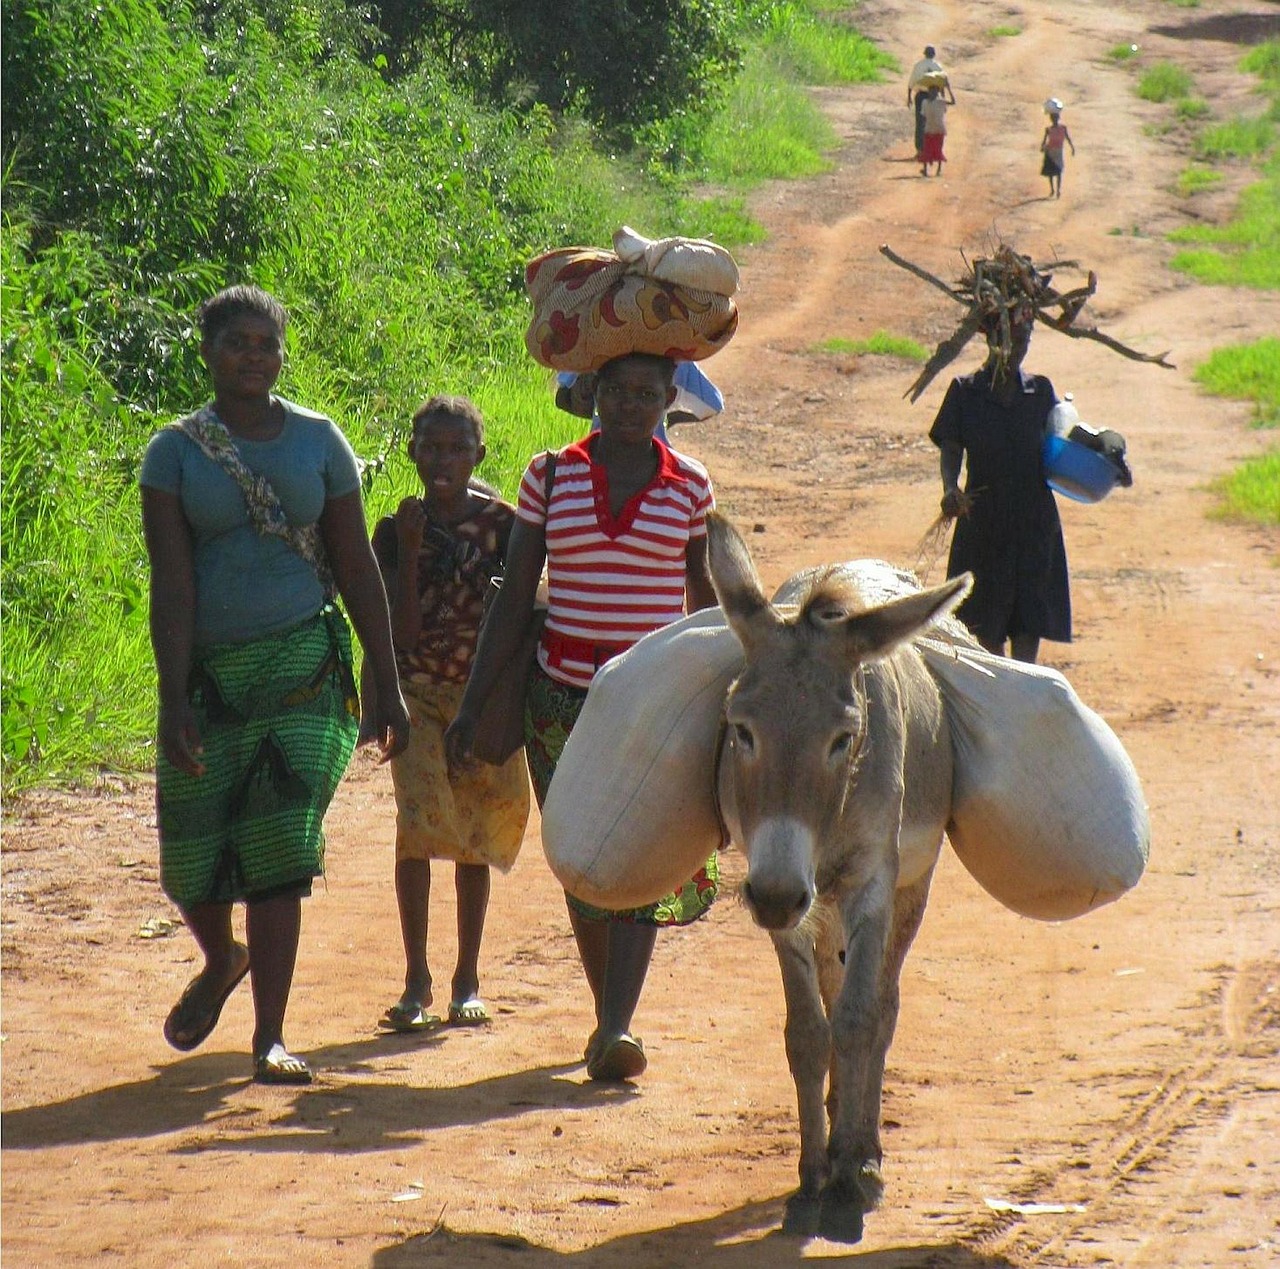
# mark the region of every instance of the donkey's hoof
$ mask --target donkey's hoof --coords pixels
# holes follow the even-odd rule
[[[786,1200],[782,1232],[787,1235],[812,1238],[818,1231],[821,1213],[821,1202],[818,1197],[795,1193]]]
[[[878,1207],[884,1192],[884,1183],[880,1165],[876,1160],[866,1160],[860,1168],[856,1180],[857,1188],[862,1200],[862,1211],[870,1211]]]
[[[864,1207],[854,1198],[838,1199],[831,1195],[822,1201],[817,1232],[818,1236],[836,1242],[850,1244],[860,1242],[864,1231],[863,1219]]]

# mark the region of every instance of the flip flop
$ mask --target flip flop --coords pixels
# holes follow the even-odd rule
[[[448,1020],[451,1025],[460,1026],[477,1026],[492,1023],[492,1018],[484,1002],[478,997],[473,996],[463,1001],[451,1000],[448,1010]]]
[[[211,1002],[206,1012],[193,1016],[195,994],[204,974],[198,975],[189,982],[177,1003],[166,1018],[163,1031],[166,1041],[175,1049],[181,1052],[191,1052],[207,1039],[218,1023],[223,1006],[231,994],[249,972],[250,965],[247,949],[242,949],[246,952],[244,966],[229,982],[218,997]],[[186,1039],[180,1039],[176,1036],[178,1031],[191,1032]]]
[[[425,1012],[421,1006],[398,1003],[389,1008],[379,1021],[378,1026],[385,1031],[402,1034],[435,1030],[443,1025],[443,1019],[437,1014]]]
[[[254,1057],[254,1082],[273,1085],[306,1085],[312,1082],[313,1074],[306,1061],[291,1054],[280,1044],[276,1044],[265,1054]]]
[[[593,1081],[617,1081],[633,1079],[643,1073],[648,1065],[642,1042],[636,1037],[624,1033],[607,1041],[600,1042],[587,1065],[587,1077]]]

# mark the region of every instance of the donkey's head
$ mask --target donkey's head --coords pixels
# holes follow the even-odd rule
[[[746,544],[726,518],[714,512],[708,519],[710,570],[721,606],[745,653],[745,667],[726,697],[727,730],[722,787],[730,804],[725,807],[750,865],[741,892],[757,923],[770,930],[790,929],[806,915],[815,895],[820,850],[843,814],[852,779],[867,742],[869,728],[902,727],[902,718],[868,718],[864,667],[884,657],[950,610],[969,588],[967,576],[869,609],[861,603],[852,584],[834,571],[819,575],[794,614],[783,614],[765,597]],[[888,799],[900,783],[882,790]]]

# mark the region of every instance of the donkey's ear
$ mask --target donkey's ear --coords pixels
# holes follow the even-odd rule
[[[972,575],[967,572],[937,587],[913,593],[851,616],[844,626],[847,649],[859,660],[871,660],[889,655],[896,647],[907,641],[950,612],[968,593],[972,586]]]
[[[759,630],[780,624],[780,619],[767,600],[746,543],[728,519],[718,512],[712,511],[707,516],[709,570],[718,600],[730,626],[744,644]]]

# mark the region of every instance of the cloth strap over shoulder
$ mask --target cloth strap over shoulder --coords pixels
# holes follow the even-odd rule
[[[258,535],[278,537],[314,568],[327,599],[333,599],[337,590],[318,525],[314,523],[298,528],[289,523],[275,490],[266,478],[250,469],[243,461],[226,426],[210,404],[172,424],[196,444],[208,459],[218,465],[241,489],[250,521]]]

